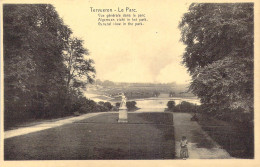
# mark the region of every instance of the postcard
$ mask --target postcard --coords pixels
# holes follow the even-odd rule
[[[179,1],[165,0],[161,1],[97,0],[34,1],[26,0],[19,1],[3,0],[1,4],[1,137],[1,163],[4,167],[15,166],[161,166],[217,166],[221,165],[234,166],[259,166],[259,103],[259,47],[259,15],[260,7],[258,1]]]

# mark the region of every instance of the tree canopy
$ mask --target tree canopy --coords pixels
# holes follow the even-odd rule
[[[73,38],[69,38],[69,39],[63,54],[65,60],[65,64],[67,68],[66,82],[68,90],[73,88],[83,87],[88,83],[93,83],[94,81],[95,68],[93,66],[94,61],[92,59],[86,58],[89,54],[88,50],[83,47],[83,40],[77,39],[79,38],[71,37]],[[82,80],[83,76],[85,80],[83,82]]]
[[[93,60],[86,57],[88,54],[87,49],[84,48],[82,40],[72,37],[72,31],[69,27],[65,25],[53,6],[48,4],[5,4],[3,7],[3,29],[4,35],[3,39],[4,49],[4,85],[5,119],[11,120],[15,114],[17,117],[31,114],[35,117],[46,117],[63,115],[70,111],[72,104],[67,102],[77,99],[80,95],[80,91],[74,91],[87,83],[92,82],[95,71],[93,64]],[[66,63],[68,60],[68,55],[64,54],[70,52],[71,60],[70,64]],[[68,87],[68,82],[73,84]],[[70,91],[69,99],[67,98]]]
[[[189,11],[185,13],[179,25],[182,33],[182,37],[181,40],[186,46],[185,52],[183,56],[183,63],[187,68],[192,77],[192,81],[190,86],[190,90],[201,99],[201,103],[209,107],[209,111],[213,111],[227,109],[233,110],[240,109],[246,112],[253,111],[254,83],[254,26],[254,8],[253,3],[235,3],[237,4],[227,3],[223,4],[219,3],[194,3],[189,6]]]

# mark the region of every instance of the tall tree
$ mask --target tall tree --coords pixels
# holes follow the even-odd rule
[[[184,14],[179,26],[182,32],[182,41],[186,46],[185,52],[183,56],[183,63],[188,69],[192,77],[192,80],[190,90],[200,98],[202,103],[209,107],[211,111],[215,110],[216,111],[226,109],[241,109],[245,112],[253,111],[253,89],[254,51],[253,53],[254,45],[254,14],[253,16],[254,7],[252,3],[220,4],[205,3],[201,4],[195,3],[190,5],[188,12]]]
[[[93,65],[94,61],[86,56],[90,55],[89,54],[88,50],[84,48],[83,44],[83,40],[81,40],[77,38],[70,38],[68,41],[66,48],[63,53],[64,55],[65,60],[65,64],[67,68],[66,77],[66,82],[67,92],[69,93],[70,89],[83,87],[88,83],[93,83],[94,81],[95,73],[95,69]]]
[[[62,105],[55,105],[55,102],[61,101],[61,95],[65,88],[65,82],[64,73],[66,69],[65,65],[64,65],[62,52],[71,33],[71,30],[66,26],[65,26],[52,5],[44,4],[36,4],[32,5],[24,4],[7,4],[3,6],[4,36],[4,58],[5,108],[5,116],[10,112],[19,112],[32,110],[41,116],[47,115],[44,111],[50,111],[51,107],[56,106],[51,110],[55,111]]]

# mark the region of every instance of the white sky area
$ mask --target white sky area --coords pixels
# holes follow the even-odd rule
[[[100,2],[84,1],[66,1],[62,3],[58,3],[54,4],[61,18],[63,18],[65,24],[71,28],[75,36],[85,41],[84,46],[89,50],[91,58],[95,61],[95,66],[97,73],[95,78],[103,80],[109,80],[117,82],[159,82],[164,83],[171,82],[175,82],[179,84],[187,83],[191,80],[186,69],[181,63],[182,57],[185,47],[180,41],[180,31],[178,25],[183,14],[187,11],[189,4],[184,2],[164,1],[161,2],[156,0],[148,1],[122,1],[104,1]],[[98,26],[98,12],[91,12],[90,7],[97,9],[102,9],[106,8],[116,10],[118,7],[123,9],[127,7],[136,9],[138,14],[146,14],[147,22],[142,26]],[[112,13],[118,14],[117,11]],[[102,13],[106,15],[110,13]]]

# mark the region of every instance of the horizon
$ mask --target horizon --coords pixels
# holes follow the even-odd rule
[[[107,81],[119,84],[169,84],[184,85],[188,85],[191,83],[187,82],[189,83],[177,83],[173,81],[174,82],[129,82],[121,81],[123,82],[119,81],[114,81],[108,80],[96,79],[94,83],[98,80],[102,82]]]

